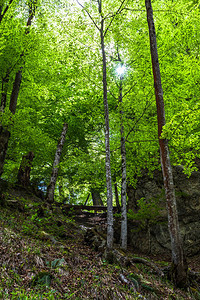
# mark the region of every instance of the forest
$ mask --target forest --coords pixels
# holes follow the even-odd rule
[[[194,0],[39,0],[0,0],[0,7],[0,215],[0,298],[8,299],[200,299],[199,251],[200,243],[199,235],[200,231],[199,217],[200,211],[200,67],[199,54],[200,42],[200,0]]]

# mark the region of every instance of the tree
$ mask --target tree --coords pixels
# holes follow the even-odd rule
[[[30,185],[30,175],[32,164],[32,162],[34,158],[34,154],[31,150],[28,154],[23,156],[22,159],[18,173],[17,178],[17,184],[18,184],[24,187],[29,187]]]
[[[61,157],[62,151],[64,144],[67,131],[68,127],[68,123],[64,123],[62,131],[57,147],[54,161],[51,175],[50,182],[47,188],[47,192],[46,197],[47,202],[51,204],[54,202],[54,194],[56,183],[56,182],[58,175],[59,165]]]
[[[127,207],[126,197],[127,197],[126,193],[127,189],[126,180],[127,173],[126,172],[126,153],[125,138],[123,120],[123,112],[122,110],[120,111],[121,117],[121,131],[120,129],[121,137],[121,157],[122,163],[121,161],[122,167],[121,165],[122,173],[121,193],[121,247],[126,250],[127,248],[127,212],[126,205]],[[119,103],[122,103],[122,79],[120,79],[120,88]]]
[[[100,18],[100,25],[99,27],[86,9],[86,11],[92,21],[97,29],[98,29],[100,35],[100,39],[102,58],[102,62],[103,84],[103,98],[104,106],[105,128],[105,144],[106,160],[105,164],[106,172],[107,196],[107,247],[110,251],[111,250],[113,246],[114,235],[113,226],[113,205],[112,186],[111,175],[110,152],[110,139],[109,116],[109,112],[107,94],[107,71],[106,60],[105,45],[105,41],[104,41],[106,33],[108,29],[109,28],[105,29],[105,19],[103,15],[102,6],[102,0],[97,0],[98,6],[98,11]],[[83,7],[80,3],[79,4]]]
[[[99,206],[103,206],[103,202],[101,198],[101,196],[98,190],[93,190],[95,189],[91,190],[92,198],[94,207],[95,205]]]
[[[107,245],[108,249],[112,249],[113,245],[114,234],[113,227],[113,209],[112,188],[111,174],[110,157],[110,135],[109,130],[110,132],[109,123],[109,113],[107,97],[107,76],[106,63],[105,44],[104,40],[106,32],[104,32],[104,23],[105,21],[103,16],[102,7],[102,0],[98,0],[98,4],[99,14],[101,18],[100,29],[99,27],[101,46],[102,55],[103,71],[103,93],[104,103],[105,125],[105,139],[106,161],[106,172],[107,194]]]
[[[104,55],[106,59],[106,69],[107,100],[109,108],[109,139],[111,155],[110,159],[112,179],[117,200],[117,187],[121,186],[121,135],[120,131],[122,123],[124,128],[123,136],[126,143],[126,169],[129,186],[134,186],[138,176],[142,175],[143,171],[151,173],[159,167],[159,147],[157,142],[156,119],[156,106],[152,84],[151,65],[149,61],[148,33],[146,29],[145,12],[142,1],[134,1],[134,7],[126,6],[124,1],[105,0],[101,2],[91,1],[84,2],[84,14],[80,14],[77,4],[65,7],[51,0],[48,5],[39,3],[41,8],[28,35],[24,29],[24,21],[26,17],[14,1],[4,16],[0,25],[0,57],[2,128],[9,131],[0,134],[0,145],[4,143],[4,134],[10,134],[8,149],[4,169],[3,178],[15,182],[22,157],[32,149],[35,155],[30,180],[39,185],[47,186],[50,180],[51,166],[54,159],[57,142],[63,122],[67,117],[69,127],[59,168],[58,181],[62,181],[65,194],[70,193],[70,202],[84,202],[89,192],[96,190],[101,193],[102,201],[106,201],[105,155],[105,123],[103,101],[105,92],[102,88],[103,70],[103,56],[101,39],[104,43]],[[162,137],[169,137],[172,164],[184,164],[191,170],[195,156],[200,154],[199,141],[199,62],[199,6],[193,7],[190,1],[181,0],[177,3],[170,1],[154,1],[156,17],[157,40],[160,46],[158,50],[162,54],[161,73],[165,98],[165,108],[168,122],[162,130]],[[123,103],[119,103],[119,88],[116,84],[117,51],[115,46],[118,45],[122,59],[127,68],[127,73],[123,80]],[[10,107],[14,114],[10,112],[7,101],[11,96],[16,73],[20,71],[23,66],[20,89],[17,104]],[[55,199],[58,199],[58,189],[55,189]],[[25,1],[21,1],[20,5],[26,6]],[[99,15],[99,4],[103,6]],[[119,112],[123,112],[123,123]],[[101,28],[103,21],[103,36]]]
[[[126,209],[127,204],[126,199],[127,195],[127,191],[126,176],[127,176],[126,171],[126,147],[125,142],[124,121],[124,113],[121,107],[120,110],[120,119],[121,123],[120,125],[121,145],[121,171],[122,175],[121,184],[121,245],[122,249],[126,250],[127,248],[127,207]],[[123,89],[123,73],[122,68],[123,70],[123,65],[120,57],[119,50],[118,53],[118,59],[120,63],[119,69],[120,68],[121,68],[119,72],[120,72],[119,93],[119,106],[121,106],[123,101],[123,93],[122,95]]]
[[[165,113],[161,80],[160,70],[157,49],[156,35],[153,17],[153,12],[151,4],[151,0],[145,0],[146,9],[147,13],[147,20],[149,29],[150,47],[151,51],[152,67],[153,71],[155,92],[157,109],[158,129],[158,134],[160,149],[161,162],[164,184],[165,191],[167,203],[168,213],[168,226],[171,239],[172,255],[172,277],[174,282],[176,286],[181,287],[186,287],[188,283],[187,280],[187,263],[185,258],[180,235],[178,220],[177,210],[176,206],[175,191],[173,181],[172,168],[171,168],[169,151],[167,139],[161,137],[163,128],[165,124]]]

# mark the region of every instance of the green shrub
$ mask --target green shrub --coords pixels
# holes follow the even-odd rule
[[[156,220],[160,213],[162,209],[159,204],[159,198],[154,198],[146,200],[143,196],[142,198],[137,201],[138,206],[139,208],[137,212],[135,212],[131,210],[129,210],[127,215],[129,219],[133,220],[137,220],[140,221],[141,227],[144,228],[147,224],[151,224],[156,222]]]

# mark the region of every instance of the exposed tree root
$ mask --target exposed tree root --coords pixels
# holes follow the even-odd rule
[[[115,262],[119,264],[119,265],[123,267],[127,267],[135,264],[136,263],[141,263],[148,266],[149,267],[156,273],[160,276],[162,277],[164,276],[164,272],[160,269],[153,263],[142,258],[138,257],[127,257],[125,252],[121,250],[114,248],[111,254],[111,251],[107,251],[106,246],[106,241],[103,235],[99,233],[94,228],[92,229],[88,229],[85,235],[85,239],[86,243],[93,247],[96,251],[100,251],[110,263]]]
[[[171,266],[166,267],[161,269],[157,265],[152,262],[140,257],[128,257],[124,251],[115,247],[112,251],[106,249],[106,237],[101,231],[99,232],[98,228],[91,228],[86,231],[85,236],[85,242],[97,251],[99,252],[98,256],[104,257],[110,263],[116,263],[120,266],[122,270],[122,274],[120,276],[120,281],[127,285],[131,289],[139,291],[140,284],[136,279],[136,282],[133,282],[132,278],[130,279],[128,274],[126,268],[130,266],[135,266],[136,263],[145,265],[151,268],[152,271],[156,273],[160,277],[165,277],[172,281],[171,274]],[[200,273],[188,270],[188,274],[189,286],[195,288],[195,290],[199,290],[198,286],[200,281]]]
[[[152,268],[159,276],[164,277],[164,274],[162,270],[157,267],[157,265],[155,265],[155,264],[144,259],[139,257],[135,257],[131,259],[131,262],[134,263],[141,263],[146,265]]]

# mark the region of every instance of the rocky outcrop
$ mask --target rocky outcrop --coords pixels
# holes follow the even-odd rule
[[[145,174],[139,179],[135,191],[132,190],[132,199],[129,198],[129,207],[135,207],[138,200],[143,197],[147,200],[159,198],[159,205],[164,208],[161,214],[154,223],[144,228],[140,228],[138,222],[132,221],[129,222],[129,243],[136,249],[145,253],[166,254],[170,254],[171,250],[169,233],[168,232],[167,212],[165,208],[165,200],[164,189],[162,181],[162,175],[161,171],[155,171],[153,178]],[[173,172],[176,195],[179,223],[185,251],[187,256],[192,256],[198,254],[200,251],[200,172],[193,172],[189,178],[184,174],[181,165],[174,168]]]

